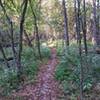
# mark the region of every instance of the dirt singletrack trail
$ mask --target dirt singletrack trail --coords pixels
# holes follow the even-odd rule
[[[26,85],[28,86],[24,87],[24,89],[20,91],[17,95],[23,96],[23,97],[27,96],[27,99],[24,100],[59,100],[59,95],[61,91],[60,90],[58,87],[58,84],[56,80],[54,79],[55,69],[58,63],[58,60],[56,54],[56,50],[57,49],[53,48],[51,50],[51,58],[48,62],[47,64],[41,66],[40,69],[39,74],[38,72],[37,80],[35,84],[30,86],[31,85]]]

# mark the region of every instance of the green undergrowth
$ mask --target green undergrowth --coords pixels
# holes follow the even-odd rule
[[[38,50],[37,51],[35,47],[35,51],[33,49],[26,46],[24,46],[22,54],[22,67],[23,65],[22,77],[25,79],[21,81],[24,81],[21,84],[21,85],[26,84],[32,82],[32,83],[36,80],[36,76],[39,69],[39,66],[44,63],[46,63],[50,56],[50,49],[46,46],[41,46],[42,61],[39,59]],[[0,62],[1,63],[0,66],[0,95],[10,95],[11,93],[12,92],[19,88],[18,80],[17,75],[17,67],[16,69],[13,63],[14,63],[13,61],[11,62],[10,60],[9,64],[12,66],[9,68],[7,68],[5,64],[2,62]],[[9,52],[11,51],[6,51]],[[35,56],[34,54],[35,53]]]
[[[58,66],[57,67],[55,74],[55,78],[59,81],[61,85],[59,86],[61,87],[65,94],[66,95],[71,95],[71,97],[75,98],[73,99],[70,100],[77,100],[75,99],[79,94],[80,78],[80,72],[81,68],[80,61],[80,57],[78,53],[78,46],[75,44],[71,44],[68,49],[67,51],[63,51],[65,50],[61,48],[61,47],[60,45],[58,49],[57,47],[58,54],[60,62]],[[92,53],[89,53],[86,57],[84,53],[83,52],[82,57],[82,64],[84,75],[83,82],[83,86],[84,92],[90,91],[92,87],[95,82],[100,80],[100,55]]]

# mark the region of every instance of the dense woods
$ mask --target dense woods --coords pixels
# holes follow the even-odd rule
[[[100,1],[98,0],[0,0],[0,100],[100,100]]]

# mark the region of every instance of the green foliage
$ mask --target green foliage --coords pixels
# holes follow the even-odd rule
[[[94,77],[96,77],[96,80],[99,81],[100,79],[100,55],[96,54],[96,55],[92,57],[91,61],[92,61],[93,74]]]
[[[62,81],[67,79],[68,81],[69,79],[69,75],[70,75],[72,71],[68,66],[68,62],[63,60],[62,60],[58,66],[56,72],[55,76],[57,80]]]
[[[22,56],[23,60],[27,60],[27,61],[32,59],[33,61],[35,59],[34,54],[35,50],[34,52],[33,49],[28,47],[29,46],[25,46],[23,49]]]
[[[37,73],[41,62],[38,58],[39,58],[38,55],[38,53],[36,49],[35,48],[35,52],[33,49],[26,46],[24,46],[22,54],[22,63],[23,69],[22,76],[24,76],[26,82],[31,82],[31,81],[33,82],[34,81],[36,77],[35,77]],[[2,66],[0,66],[0,87],[1,91],[0,89],[0,94],[8,95],[13,91],[11,90],[15,90],[19,87],[18,84],[17,71],[17,67],[16,69],[14,65],[13,67],[13,64],[10,65],[12,65],[10,69],[6,68],[4,63],[3,65],[2,63]],[[46,46],[41,46],[41,52],[43,59],[48,59],[50,56],[50,49]],[[9,49],[5,51],[8,57],[9,56],[10,58],[11,54],[11,50],[9,47]],[[37,56],[34,56],[34,52],[35,54]],[[13,63],[12,61],[11,63]]]
[[[37,68],[38,64],[38,63],[34,61],[32,62],[29,61],[29,62],[24,63],[25,65],[23,69],[25,71],[23,72],[26,76],[27,74],[30,78],[32,76],[35,77],[33,76],[37,73],[38,69],[38,66]]]
[[[59,56],[63,54],[63,51],[62,46],[58,46],[57,49],[57,55]]]
[[[24,47],[23,53],[22,56],[22,62],[24,67],[23,68],[23,75],[24,73],[27,77],[28,76],[29,79],[33,79],[36,74],[38,70],[38,65],[39,67],[40,61],[38,59],[39,57],[38,52],[35,48],[35,51],[31,48],[27,47]],[[50,49],[46,46],[41,46],[41,52],[43,60],[45,57],[47,60],[50,56]],[[35,53],[35,56],[34,54]]]
[[[51,53],[49,48],[46,46],[41,46],[41,53],[43,58],[50,58]]]
[[[11,68],[12,69],[4,69],[1,71],[0,72],[0,87],[1,89],[0,94],[9,95],[9,94],[11,91],[12,90],[17,88],[18,87],[17,83],[18,85],[17,73],[15,69]]]
[[[75,44],[71,44],[71,46],[69,48],[69,52],[67,53],[64,52],[60,59],[60,64],[58,66],[56,70],[55,77],[59,82],[61,82],[63,88],[65,92],[66,93],[72,92],[71,93],[73,94],[76,88],[77,93],[76,91],[77,94],[79,89],[80,83],[80,72],[81,68],[80,63],[80,58],[78,53],[78,49],[76,45]],[[86,56],[83,53],[82,58],[82,65],[84,73],[82,74],[84,74],[83,83],[83,87],[84,91],[86,91],[90,90],[94,81],[92,80],[96,79],[95,80],[99,79],[100,73],[100,55],[94,54],[90,54]]]
[[[34,55],[33,49],[32,48],[28,48],[28,46],[26,49],[26,46],[23,52],[22,57],[23,70],[23,74],[27,76],[32,79],[32,77],[33,79],[38,70],[38,64],[39,66],[38,61],[38,59],[37,61]]]

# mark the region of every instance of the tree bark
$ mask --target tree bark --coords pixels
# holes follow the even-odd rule
[[[33,46],[29,37],[26,31],[27,30],[24,30],[24,34],[26,38],[27,43],[29,47],[33,47]]]
[[[77,21],[78,23],[77,11],[77,7],[76,3],[77,5],[76,0],[74,0],[74,7],[75,19],[75,26],[76,24],[75,29],[77,42],[78,44],[78,34],[77,33],[78,29],[78,25]]]
[[[100,7],[100,1],[98,0],[97,1],[97,13],[98,11],[97,18],[97,33],[98,37],[97,35],[98,40],[97,45],[99,45],[100,46],[100,13],[99,15]],[[99,48],[100,48],[100,47],[99,47]]]
[[[34,26],[36,33],[36,38],[38,50],[39,56],[41,61],[42,59],[40,46],[40,39],[38,29],[37,18],[33,9],[32,5],[31,0],[29,0],[30,5],[34,19],[34,23],[35,27]]]
[[[8,68],[10,68],[10,65],[9,64],[5,53],[1,42],[2,42],[1,40],[0,42],[0,50],[4,59],[5,62]],[[0,39],[2,40],[1,31],[0,33]]]
[[[83,0],[83,8],[84,12],[83,10],[84,14],[84,18],[83,22],[84,20],[83,25],[83,34],[84,42],[85,52],[86,56],[88,52],[87,47],[87,42],[86,35],[87,31],[86,26],[86,9],[85,0]]]
[[[98,41],[97,28],[97,13],[96,4],[96,0],[93,0],[93,36],[95,43],[96,47],[98,45],[99,41]]]
[[[28,0],[24,0],[23,3],[24,1],[24,7],[21,15],[20,26],[20,35],[19,44],[19,48],[17,60],[18,70],[18,76],[20,82],[21,73],[22,75],[22,70],[21,59],[22,47],[23,35],[24,27],[25,15],[27,10]]]
[[[66,44],[65,42],[67,48],[68,45],[69,47],[69,40],[68,27],[68,22],[67,11],[65,3],[65,0],[62,0],[63,11],[64,21],[64,30],[65,40]]]
[[[78,6],[78,16],[77,14],[78,18],[78,32],[77,30],[78,38],[79,48],[80,62],[80,100],[83,100],[83,72],[82,59],[82,53],[81,40],[81,38],[80,27],[81,29],[80,25],[81,27],[80,20],[81,22],[80,16],[81,18],[80,13],[81,13],[80,10],[80,5],[81,1],[79,0],[77,0]]]
[[[6,11],[3,5],[2,0],[0,0],[0,4],[2,8],[4,13],[6,16],[8,24],[10,24],[10,29],[9,29],[11,34],[10,38],[11,36],[11,41],[12,45],[11,43],[13,54],[15,61],[16,64],[16,59],[17,53],[14,46],[14,38],[13,25],[12,21],[9,16],[8,16]]]

